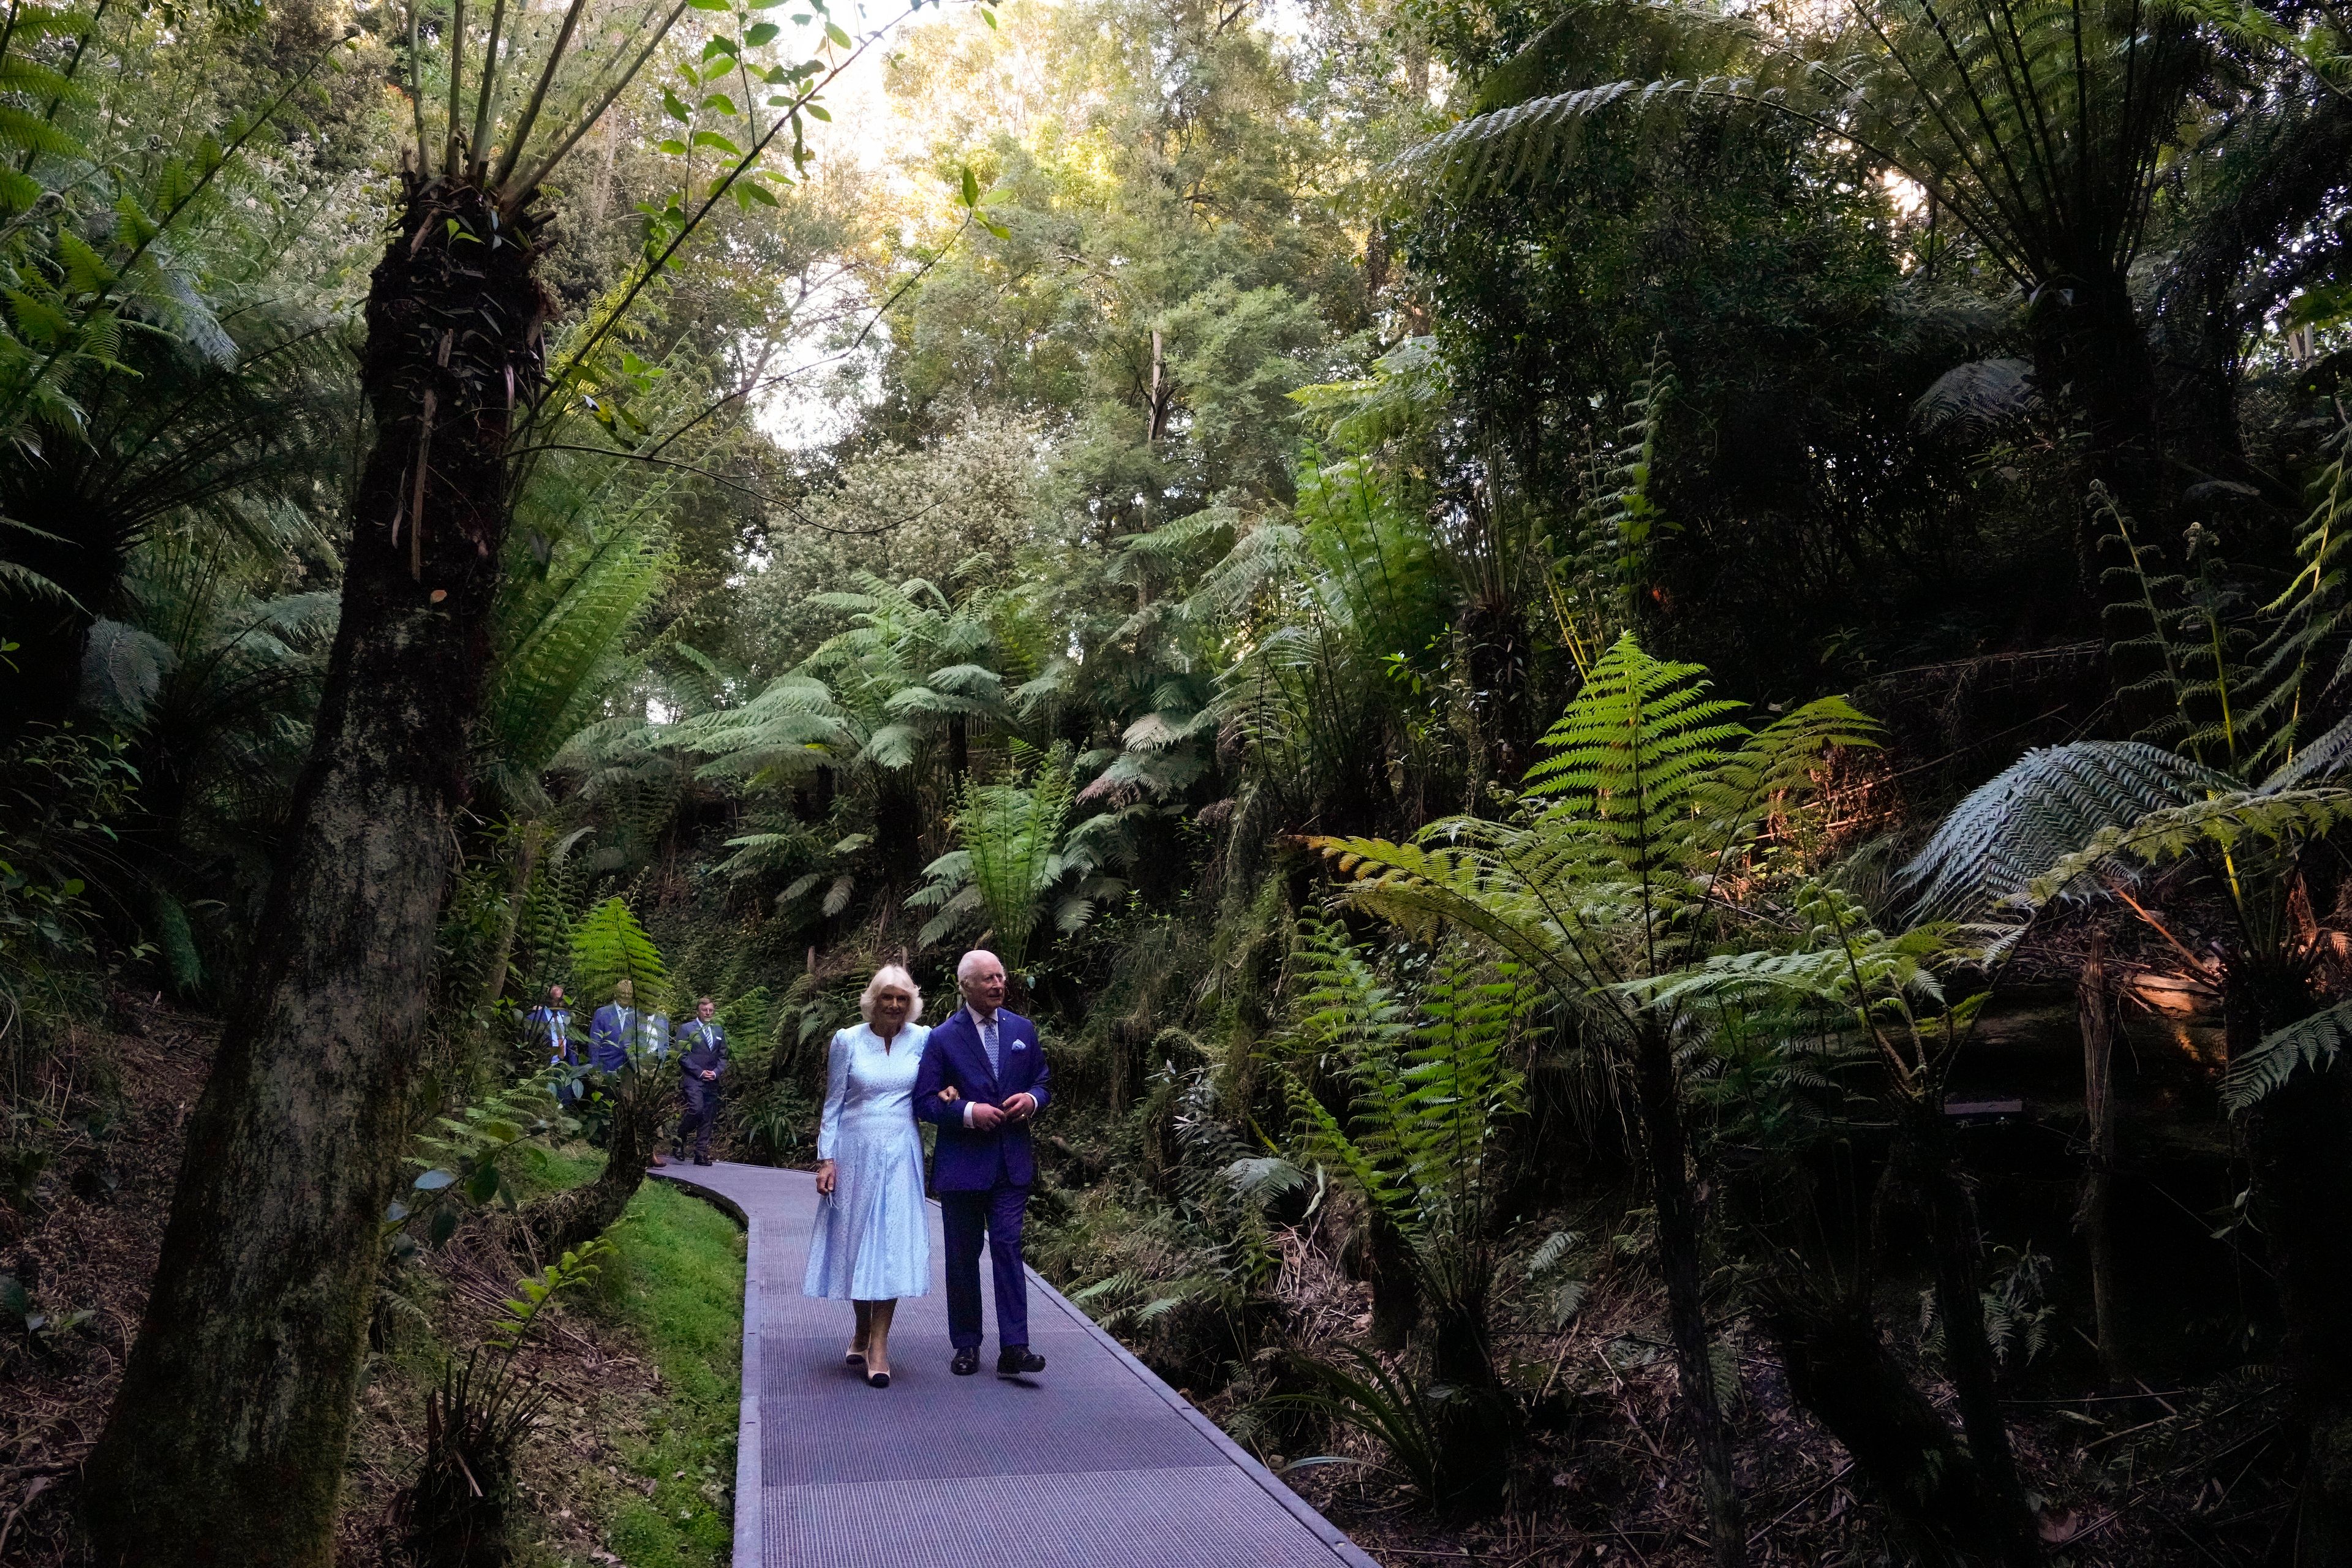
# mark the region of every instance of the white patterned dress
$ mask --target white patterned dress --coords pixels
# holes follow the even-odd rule
[[[908,1025],[886,1046],[869,1025],[837,1031],[830,1046],[827,1085],[818,1142],[818,1158],[835,1161],[835,1191],[820,1199],[803,1290],[812,1298],[876,1301],[926,1295],[930,1280],[929,1236],[919,1136],[911,1108],[911,1093],[929,1029]]]

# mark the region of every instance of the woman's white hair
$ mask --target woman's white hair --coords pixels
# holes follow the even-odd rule
[[[912,1004],[906,1022],[910,1025],[919,1021],[923,1008],[923,994],[908,972],[898,964],[886,964],[875,972],[858,1000],[860,1014],[869,1025],[874,1022],[876,1000],[883,989],[900,989],[908,995]]]

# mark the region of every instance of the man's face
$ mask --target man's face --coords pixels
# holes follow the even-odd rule
[[[634,997],[633,983],[625,979],[616,984],[614,994],[614,1001],[616,1005],[625,1007],[632,1005]]]
[[[550,988],[550,996],[551,1005],[560,1005],[562,1002],[564,994],[562,986],[557,985]]]
[[[1006,992],[1006,974],[1002,963],[992,956],[984,956],[960,981],[960,989],[967,1002],[982,1012],[992,1012],[1001,1006]]]
[[[706,998],[698,1004],[696,1014],[698,1019],[708,1022],[715,1016],[715,1004]]]

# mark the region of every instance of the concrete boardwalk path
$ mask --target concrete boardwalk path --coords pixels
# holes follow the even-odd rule
[[[950,1374],[938,1212],[932,1209],[933,1289],[900,1304],[891,1339],[892,1387],[874,1391],[843,1360],[853,1328],[847,1304],[807,1300],[800,1291],[817,1197],[810,1173],[721,1163],[710,1167],[674,1166],[656,1173],[704,1191],[737,1212],[749,1227],[740,1442],[736,1495],[734,1568],[1377,1568],[1377,1564],[1035,1274],[1030,1274],[1031,1342],[1048,1364],[1034,1379],[996,1378],[993,1303],[980,1376]]]

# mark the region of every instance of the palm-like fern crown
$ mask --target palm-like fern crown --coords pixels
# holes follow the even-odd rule
[[[1874,744],[1877,727],[1841,699],[1817,700],[1756,732],[1730,720],[1731,705],[1709,695],[1697,667],[1655,661],[1627,634],[1607,652],[1545,742],[1549,754],[1529,773],[1530,794],[1548,804],[1530,820],[1507,825],[1459,817],[1433,823],[1408,844],[1338,837],[1311,840],[1357,877],[1347,896],[1413,931],[1453,927],[1476,935],[1574,1001],[1596,1004],[1618,1020],[1643,1005],[1622,986],[1692,962],[1706,937],[1699,914],[1743,864],[1771,811],[1786,809],[1813,789],[1812,774],[1831,747]]]
[[[995,654],[995,641],[983,603],[951,604],[939,588],[919,579],[894,585],[868,573],[859,577],[859,592],[813,595],[812,605],[852,614],[852,626],[824,642],[803,661],[799,673],[824,680],[845,710],[856,718],[865,738],[856,761],[893,771],[914,765],[919,747],[951,717],[995,719],[1004,712],[1003,679],[986,661]]]
[[[643,1016],[658,1012],[667,1005],[668,975],[657,948],[622,899],[612,898],[596,907],[579,922],[572,933],[572,971],[584,1005],[598,1005],[610,999],[616,986],[625,980],[631,984],[634,1005]]]
[[[1843,32],[1825,39],[1790,35],[1767,12],[1731,16],[1691,5],[1654,8],[1680,32],[1676,73],[1648,81],[1613,80],[1530,97],[1573,53],[1574,31],[1547,30],[1480,100],[1487,110],[1410,151],[1391,167],[1398,175],[1478,192],[1554,178],[1578,148],[1584,121],[1600,115],[1754,108],[1783,116],[1885,161],[1924,186],[2014,276],[2028,285],[2067,278],[2119,277],[2141,242],[2160,153],[2172,139],[2209,60],[2184,12],[2136,0],[1864,0]]]

